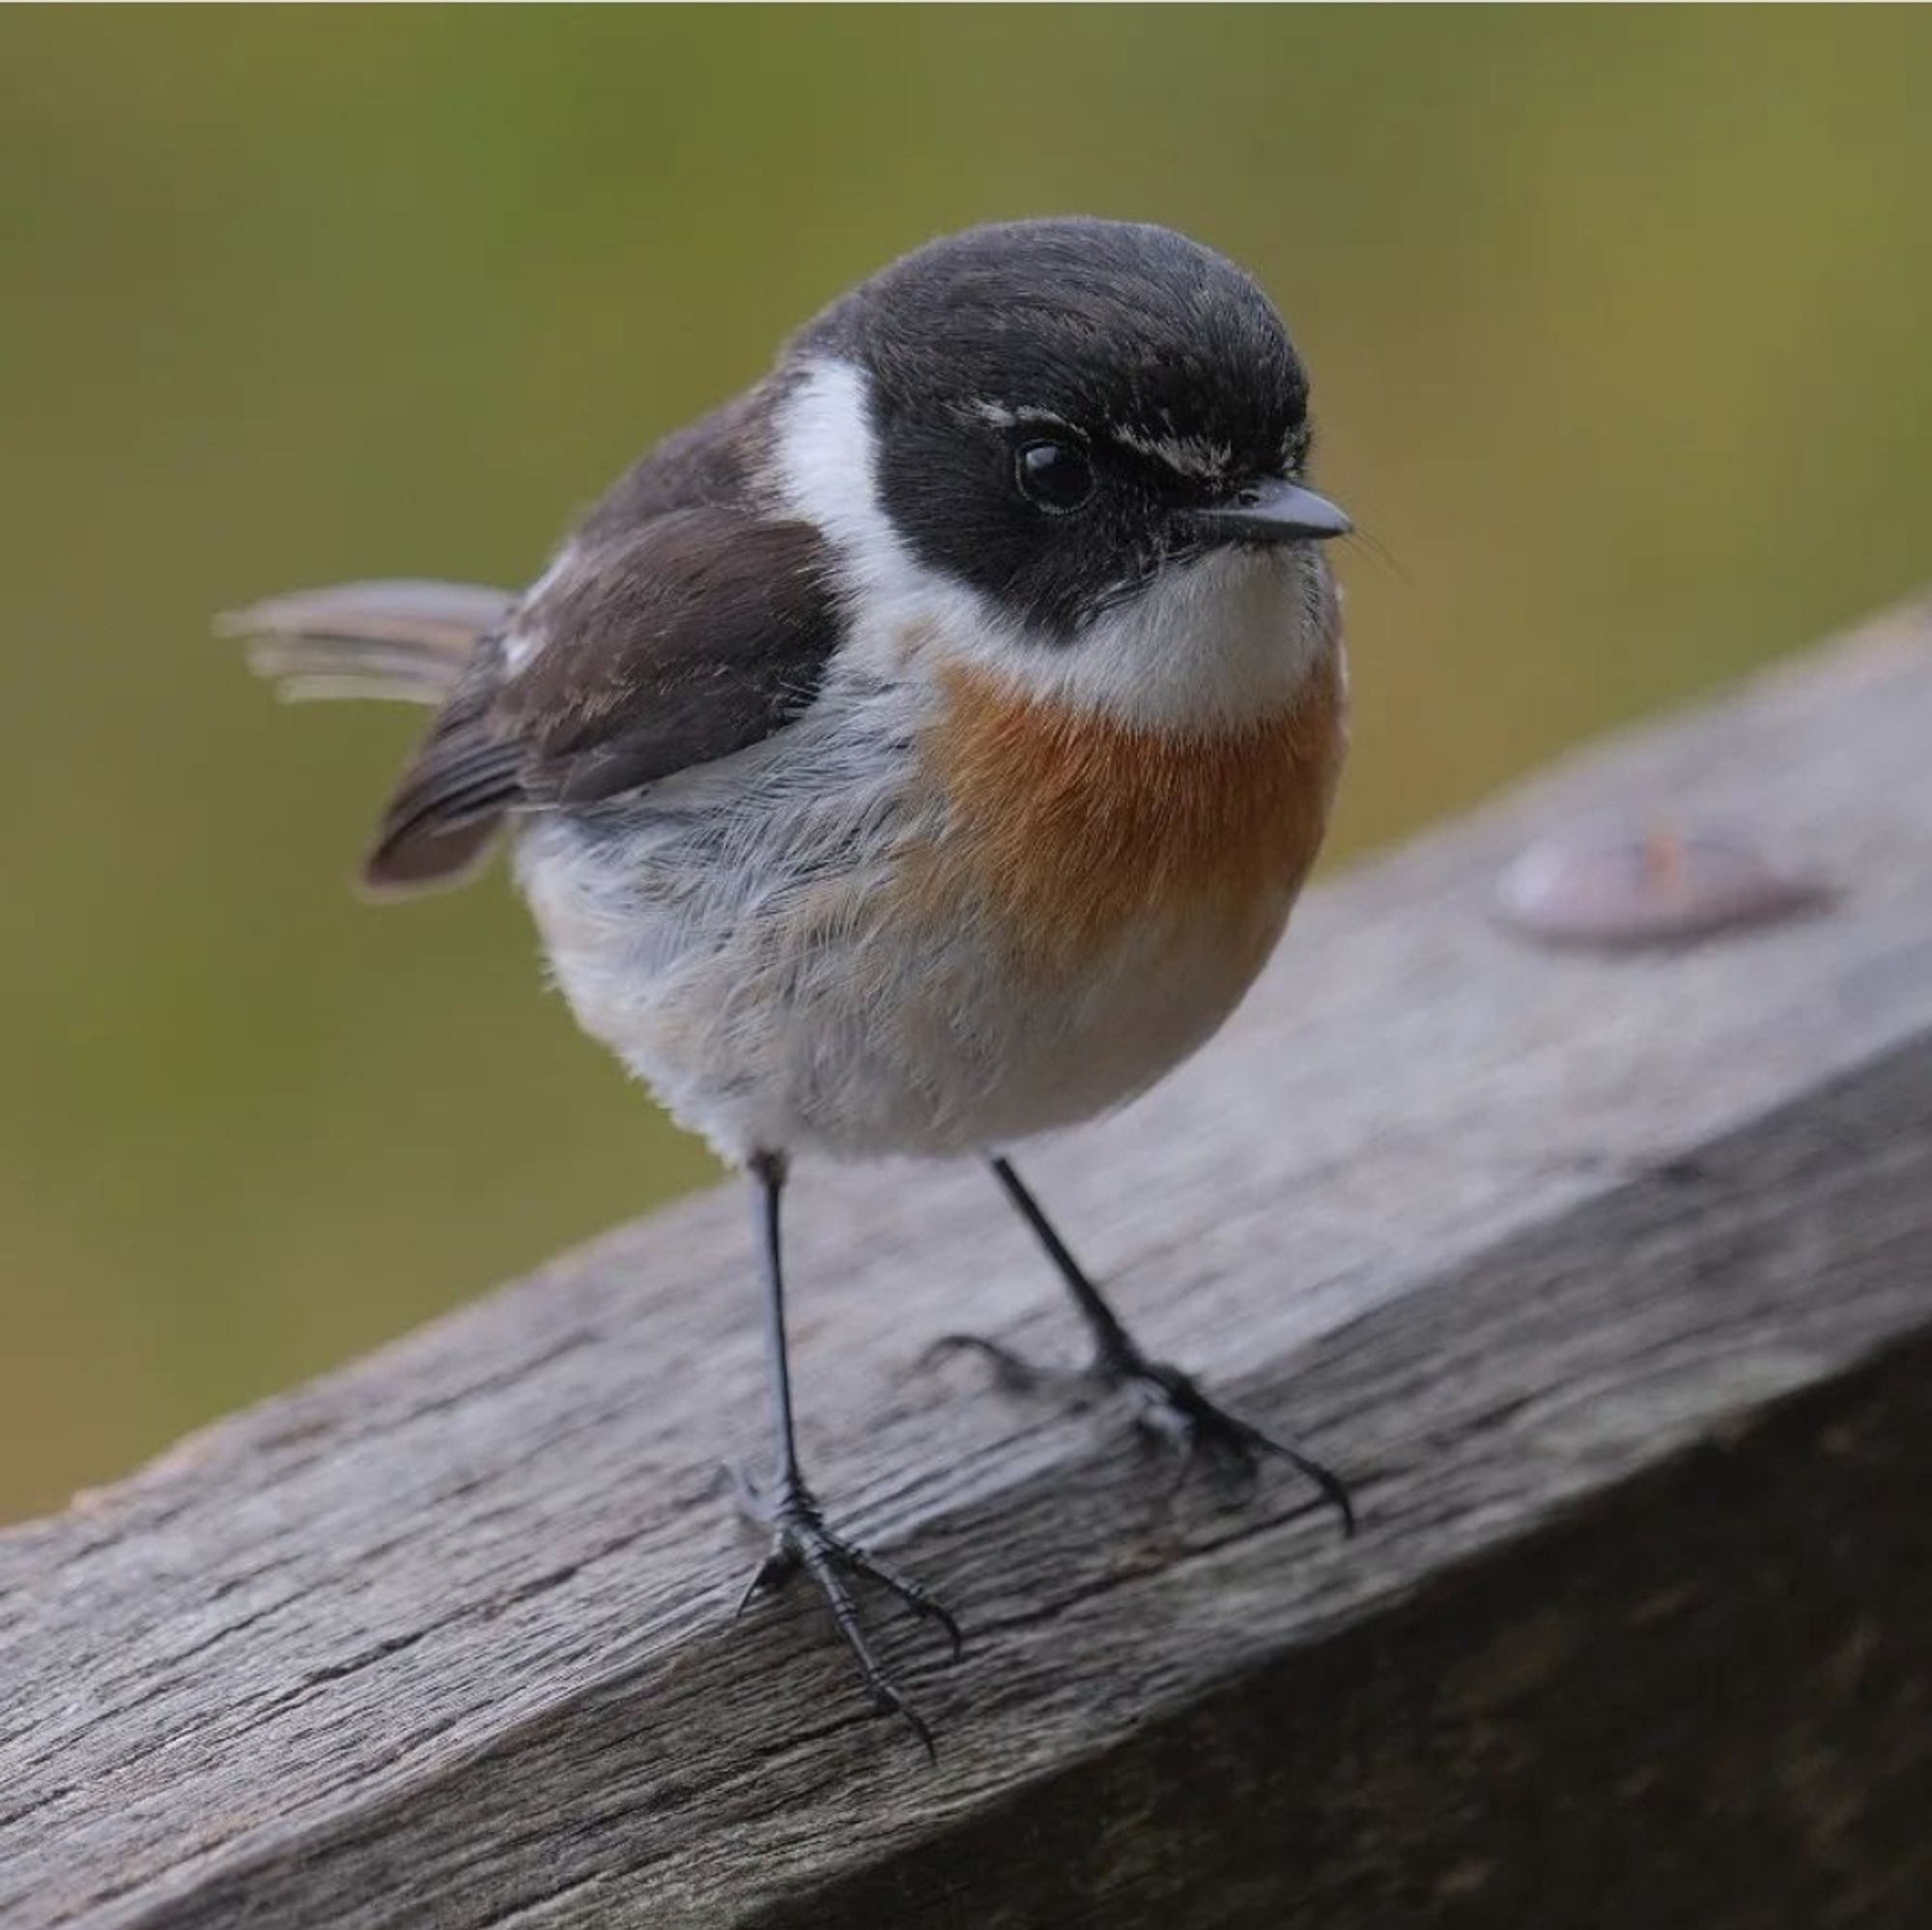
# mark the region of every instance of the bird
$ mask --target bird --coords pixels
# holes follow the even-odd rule
[[[502,843],[573,1016],[750,1185],[768,1354],[773,1463],[738,1499],[767,1539],[740,1607],[800,1574],[818,1589],[870,1698],[932,1746],[931,1728],[880,1660],[858,1605],[868,1583],[960,1645],[960,1624],[935,1595],[835,1527],[798,1455],[787,1348],[781,1203],[801,1162],[907,1157],[981,1159],[1068,1290],[1094,1348],[1084,1374],[1183,1459],[1293,1462],[1353,1531],[1350,1493],[1331,1468],[1223,1408],[1187,1374],[1142,1349],[1018,1173],[1013,1149],[1124,1105],[1202,1046],[1235,1008],[1275,948],[1323,837],[1348,745],[1339,595],[1324,546],[1352,525],[1310,482],[1309,378],[1259,281],[1221,253],[1159,225],[1072,215],[993,223],[929,241],[856,284],[785,340],[767,374],[654,447],[608,489],[522,592],[429,582],[369,582],[270,597],[223,621],[288,696],[377,695],[435,707],[361,869],[371,894],[401,895],[470,878]],[[976,1349],[1011,1388],[1056,1380],[1001,1343],[962,1332],[936,1346]]]

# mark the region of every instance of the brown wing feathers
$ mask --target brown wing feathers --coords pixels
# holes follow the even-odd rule
[[[580,544],[525,607],[504,592],[421,584],[363,584],[273,599],[229,620],[227,627],[258,638],[252,661],[293,695],[379,695],[440,702],[443,706],[401,780],[362,875],[375,890],[410,890],[461,879],[485,856],[503,813],[523,806],[590,806],[750,746],[781,726],[813,700],[838,632],[816,530],[717,505],[674,511]]]
[[[492,718],[527,747],[524,775],[532,796],[554,803],[588,803],[619,794],[746,748],[769,735],[811,703],[837,637],[819,534],[808,524],[758,518],[717,505],[669,513],[594,550],[578,570],[564,574],[527,615],[546,641],[522,674],[505,685]]]
[[[484,644],[454,695],[440,713],[401,779],[361,873],[364,885],[377,892],[405,891],[464,881],[488,854],[503,811],[520,799],[518,746],[489,733],[487,720],[500,675],[501,646],[493,641]]]

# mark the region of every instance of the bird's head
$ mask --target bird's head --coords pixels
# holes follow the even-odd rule
[[[891,265],[829,309],[792,343],[785,459],[789,490],[863,575],[926,574],[977,598],[1009,656],[1114,653],[1116,680],[1138,688],[1187,681],[1185,664],[1148,662],[1151,652],[1189,651],[1176,627],[1196,623],[1203,653],[1217,648],[1213,606],[1232,602],[1264,625],[1264,605],[1279,611],[1276,652],[1292,658],[1301,632],[1332,621],[1332,589],[1318,545],[1350,529],[1348,518],[1303,480],[1310,441],[1307,377],[1277,312],[1255,281],[1227,259],[1163,227],[1078,218],[996,224],[937,241]],[[1202,665],[1199,695],[1208,702],[1223,666]]]

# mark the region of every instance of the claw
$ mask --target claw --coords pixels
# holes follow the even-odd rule
[[[955,1618],[923,1585],[853,1545],[838,1541],[832,1543],[838,1556],[858,1575],[875,1581],[896,1597],[917,1617],[936,1623],[949,1640],[955,1664],[963,1656],[963,1633]]]
[[[898,1716],[909,1725],[930,1760],[937,1761],[931,1729],[895,1685],[867,1640],[855,1600],[843,1577],[848,1575],[871,1581],[898,1599],[915,1617],[935,1623],[948,1638],[953,1662],[963,1654],[963,1634],[955,1618],[922,1585],[827,1528],[814,1498],[799,1482],[785,1482],[769,1500],[742,1474],[736,1478],[742,1506],[772,1528],[772,1544],[740,1601],[736,1613],[741,1615],[761,1591],[781,1585],[800,1570],[808,1574],[825,1602],[876,1709]]]
[[[1357,1530],[1357,1520],[1350,1493],[1345,1482],[1325,1464],[1279,1440],[1251,1430],[1259,1447],[1285,1460],[1315,1486],[1324,1500],[1337,1511],[1345,1539],[1352,1539]]]
[[[760,1562],[743,1592],[733,1611],[733,1620],[741,1618],[759,1594],[782,1584],[797,1563],[781,1555],[775,1550]]]
[[[936,1745],[931,1729],[915,1708],[891,1688],[874,1694],[874,1705],[881,1714],[895,1714],[906,1723],[923,1748],[930,1766],[936,1768],[937,1762]]]
[[[1175,1455],[1178,1463],[1170,1493],[1178,1493],[1205,1452],[1229,1464],[1242,1479],[1241,1505],[1251,1500],[1260,1481],[1260,1462],[1264,1455],[1283,1459],[1304,1476],[1338,1514],[1345,1538],[1354,1536],[1357,1518],[1346,1485],[1328,1466],[1221,1408],[1183,1372],[1116,1348],[1103,1350],[1087,1369],[1074,1375],[1038,1367],[998,1342],[965,1333],[944,1336],[925,1351],[924,1360],[970,1349],[992,1363],[1002,1387],[1031,1392],[1045,1384],[1129,1391],[1136,1400],[1135,1425]]]
[[[1142,1424],[1179,1446],[1183,1476],[1202,1449],[1219,1457],[1245,1479],[1248,1499],[1259,1483],[1261,1457],[1269,1454],[1286,1461],[1315,1486],[1324,1500],[1337,1511],[1346,1540],[1357,1530],[1353,1505],[1346,1486],[1326,1465],[1221,1408],[1204,1394],[1191,1378],[1179,1371],[1152,1362],[1126,1369],[1123,1377],[1135,1387],[1143,1404]]]

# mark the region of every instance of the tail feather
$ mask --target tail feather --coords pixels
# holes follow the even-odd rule
[[[250,638],[249,662],[257,673],[275,683],[289,699],[368,696],[431,704],[443,702],[458,686],[478,639],[501,629],[518,602],[516,593],[481,586],[408,581],[358,582],[273,597],[219,619],[222,634]]]
[[[486,862],[513,788],[507,774],[480,754],[452,766],[436,752],[472,724],[481,683],[464,684],[480,641],[501,633],[520,600],[516,593],[482,586],[403,581],[361,582],[273,597],[218,619],[221,634],[248,639],[250,666],[290,698],[373,696],[439,707],[427,744],[404,778],[362,875],[364,888],[384,896],[460,883]]]

